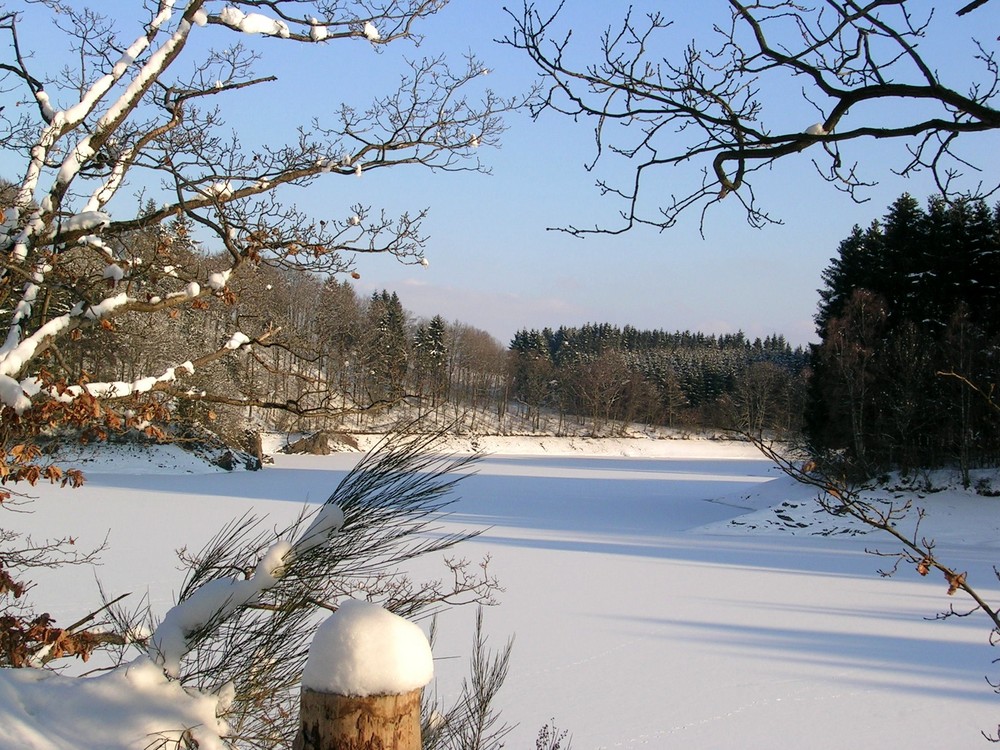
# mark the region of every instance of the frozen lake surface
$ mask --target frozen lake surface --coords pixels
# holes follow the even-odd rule
[[[940,579],[924,580],[908,569],[891,580],[877,576],[881,561],[863,552],[879,539],[828,534],[834,525],[810,505],[809,493],[785,480],[766,460],[718,457],[708,445],[702,457],[663,458],[492,456],[458,486],[460,498],[444,529],[483,530],[457,553],[474,561],[485,557],[505,588],[500,605],[485,612],[494,645],[515,636],[511,675],[499,701],[506,721],[518,724],[506,747],[532,748],[539,727],[550,722],[573,732],[573,748],[776,748],[985,747],[980,731],[996,729],[998,701],[983,678],[994,672],[985,618],[940,622],[928,619],[951,602]],[[180,582],[174,550],[185,545],[197,550],[223,523],[247,510],[269,513],[280,526],[305,504],[322,502],[357,455],[282,457],[261,473],[171,474],[168,468],[89,470],[86,487],[72,492],[41,487],[35,514],[17,519],[17,527],[76,536],[82,546],[108,536],[110,548],[98,573],[109,592],[148,591],[155,610],[163,614]],[[444,615],[436,649],[439,694],[446,699],[458,690],[471,640],[471,609]],[[92,571],[59,576],[46,596],[46,577],[38,575],[40,599],[58,599],[67,619],[91,610],[96,598]],[[989,588],[996,551],[946,528],[951,561]],[[797,508],[798,524],[748,523],[746,519],[771,518],[782,502]],[[415,576],[441,576],[440,560],[414,562]]]

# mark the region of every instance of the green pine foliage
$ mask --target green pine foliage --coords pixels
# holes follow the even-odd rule
[[[447,325],[440,315],[436,315],[425,325],[418,325],[414,334],[412,347],[413,370],[412,375],[417,387],[418,395],[423,399],[430,398],[430,407],[436,407],[447,394],[448,386],[448,372],[449,350],[447,342]]]
[[[396,401],[405,393],[405,382],[409,361],[409,345],[406,329],[405,313],[397,293],[384,290],[380,293],[373,293],[368,310],[370,336],[363,342],[365,362],[369,372],[369,398],[374,401]]]

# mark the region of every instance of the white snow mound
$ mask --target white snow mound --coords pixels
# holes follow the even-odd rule
[[[400,695],[425,686],[433,677],[432,653],[426,637],[418,626],[372,603],[347,599],[319,628],[311,645],[303,675],[302,686],[317,692],[363,697],[374,695]]]

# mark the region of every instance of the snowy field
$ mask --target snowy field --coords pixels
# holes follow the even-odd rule
[[[459,552],[474,561],[486,555],[506,590],[485,616],[494,646],[515,635],[511,675],[500,697],[505,720],[518,724],[505,746],[532,749],[539,728],[549,722],[572,732],[573,748],[866,748],[913,747],[982,748],[1000,720],[1000,703],[983,678],[998,675],[984,617],[935,621],[933,615],[951,604],[941,579],[924,580],[908,569],[887,580],[876,574],[883,561],[864,553],[865,546],[892,549],[888,541],[858,535],[817,511],[808,495],[742,446],[711,441],[520,441],[482,446],[494,451],[460,487],[460,498],[445,529],[486,529]],[[298,513],[303,503],[321,503],[358,455],[281,456],[261,473],[211,473],[182,456],[163,454],[91,462],[82,490],[39,488],[33,514],[3,518],[7,526],[53,535],[72,534],[82,547],[108,538],[110,547],[97,573],[109,593],[148,592],[155,612],[164,613],[180,583],[174,550],[184,545],[198,549],[222,523],[248,510],[269,513],[280,524]],[[1000,500],[944,491],[923,500],[930,513],[923,532],[940,539],[941,556],[994,594],[992,564],[1000,558]],[[445,615],[435,652],[439,694],[446,699],[458,690],[471,640],[471,609]],[[53,585],[37,574],[40,598],[60,601],[59,620],[65,623],[92,609],[97,596],[93,570],[62,571]],[[440,576],[440,559],[415,563],[417,576]],[[71,747],[40,739],[28,748]]]

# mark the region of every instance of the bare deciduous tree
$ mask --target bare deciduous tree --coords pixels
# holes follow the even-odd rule
[[[238,279],[266,266],[327,273],[351,271],[356,253],[391,253],[407,263],[422,260],[424,207],[395,217],[362,205],[333,207],[330,216],[312,216],[286,202],[289,188],[310,186],[319,179],[352,180],[376,169],[416,165],[435,171],[485,170],[476,149],[498,144],[503,114],[518,104],[494,94],[480,83],[487,68],[470,55],[456,68],[440,57],[410,61],[396,90],[375,97],[368,108],[339,107],[327,122],[303,123],[290,143],[249,147],[233,132],[248,124],[222,121],[226,106],[280,82],[268,72],[266,51],[289,45],[312,46],[318,62],[333,46],[351,45],[364,60],[376,59],[372,48],[415,39],[421,21],[445,7],[445,0],[235,0],[219,10],[202,0],[148,2],[134,38],[121,38],[109,18],[53,0],[41,0],[0,15],[0,30],[7,40],[0,66],[5,105],[0,111],[0,147],[22,162],[23,172],[9,193],[0,234],[0,403],[7,419],[24,418],[52,403],[65,405],[85,395],[104,402],[166,391],[173,399],[211,397],[202,389],[185,388],[182,381],[196,369],[237,351],[276,339],[276,329],[235,320],[206,346],[201,343],[152,369],[114,382],[79,382],[61,353],[76,340],[99,336],[130,315],[164,319],[214,302],[234,304]],[[61,67],[60,52],[32,56],[21,45],[21,25],[43,13],[51,13],[53,45],[63,41],[76,66]],[[192,256],[168,225],[181,218],[196,234],[212,261]],[[127,209],[129,191],[140,192],[144,199]],[[148,241],[132,241],[139,231]]]
[[[582,359],[569,369],[566,386],[584,413],[591,417],[591,435],[595,437],[600,436],[609,424],[614,432],[613,421],[621,412],[631,380],[636,376],[628,368],[624,355],[619,351],[607,349],[595,357]]]
[[[752,363],[735,377],[733,393],[724,397],[725,408],[729,413],[729,420],[740,429],[754,435],[768,434],[779,435],[784,438],[798,433],[801,426],[799,417],[802,411],[803,380],[772,361],[759,361]]]
[[[675,24],[670,11],[642,13],[630,8],[622,21],[602,34],[599,53],[580,52],[580,42],[572,38],[564,0],[550,13],[529,2],[513,17],[514,31],[503,41],[525,52],[539,69],[547,90],[534,104],[535,117],[549,111],[595,122],[596,154],[589,168],[618,157],[626,161],[632,176],[621,183],[598,177],[598,190],[621,201],[621,221],[612,227],[566,227],[574,235],[624,232],[638,225],[667,229],[688,209],[704,211],[728,196],[741,203],[752,226],[778,221],[755,197],[753,177],[788,156],[809,150],[819,174],[859,201],[876,175],[868,174],[848,147],[863,139],[903,141],[906,151],[894,170],[903,175],[931,171],[942,194],[986,195],[996,189],[957,148],[960,136],[1000,129],[1000,113],[994,104],[1000,87],[992,26],[987,31],[989,45],[968,39],[978,32],[972,16],[957,21],[968,43],[957,49],[942,18],[934,18],[934,9],[904,0],[832,0],[806,5],[789,0],[722,3],[727,10],[712,18],[712,9],[700,9],[705,29],[693,42],[667,31]],[[648,190],[662,196],[662,171],[686,165],[699,166],[701,177],[680,185],[667,197],[642,198]],[[810,119],[790,123],[789,113],[802,111]]]
[[[268,364],[308,352],[316,332],[293,330],[301,319],[294,310],[312,302],[301,290],[320,287],[315,275],[352,271],[357,253],[389,253],[408,263],[424,257],[423,206],[397,216],[359,203],[329,206],[329,214],[315,217],[287,202],[291,191],[325,180],[347,185],[377,169],[412,166],[434,171],[485,171],[478,148],[498,145],[503,115],[519,102],[498,97],[482,84],[486,68],[470,54],[456,66],[439,57],[417,58],[398,71],[398,84],[363,107],[333,106],[328,121],[302,122],[287,143],[247,144],[237,134],[253,130],[238,114],[250,95],[280,85],[274,54],[296,45],[322,61],[344,46],[358,54],[358,67],[393,60],[380,47],[417,40],[420,23],[446,6],[447,0],[238,0],[224,4],[195,0],[152,0],[133,4],[135,19],[116,19],[65,0],[20,0],[0,8],[0,147],[5,165],[17,164],[11,185],[0,184],[0,506],[10,508],[14,482],[79,484],[81,473],[56,466],[37,447],[42,432],[65,426],[98,437],[134,426],[153,431],[178,402],[212,401],[237,408],[264,407],[310,415],[330,403],[321,362],[300,360],[283,392],[296,390],[299,399],[268,398]],[[0,529],[0,628],[6,663],[29,661],[57,638],[60,655],[89,654],[88,631],[57,630],[20,598],[29,586],[24,569],[72,561],[72,539],[34,543]],[[385,594],[424,605],[443,597],[436,588],[396,589]],[[456,562],[454,595],[474,590],[480,579]],[[23,40],[45,25],[45,54],[33,54]],[[233,365],[225,378],[200,377],[225,362]],[[239,294],[260,298],[239,308]],[[227,306],[230,314],[204,315]]]

